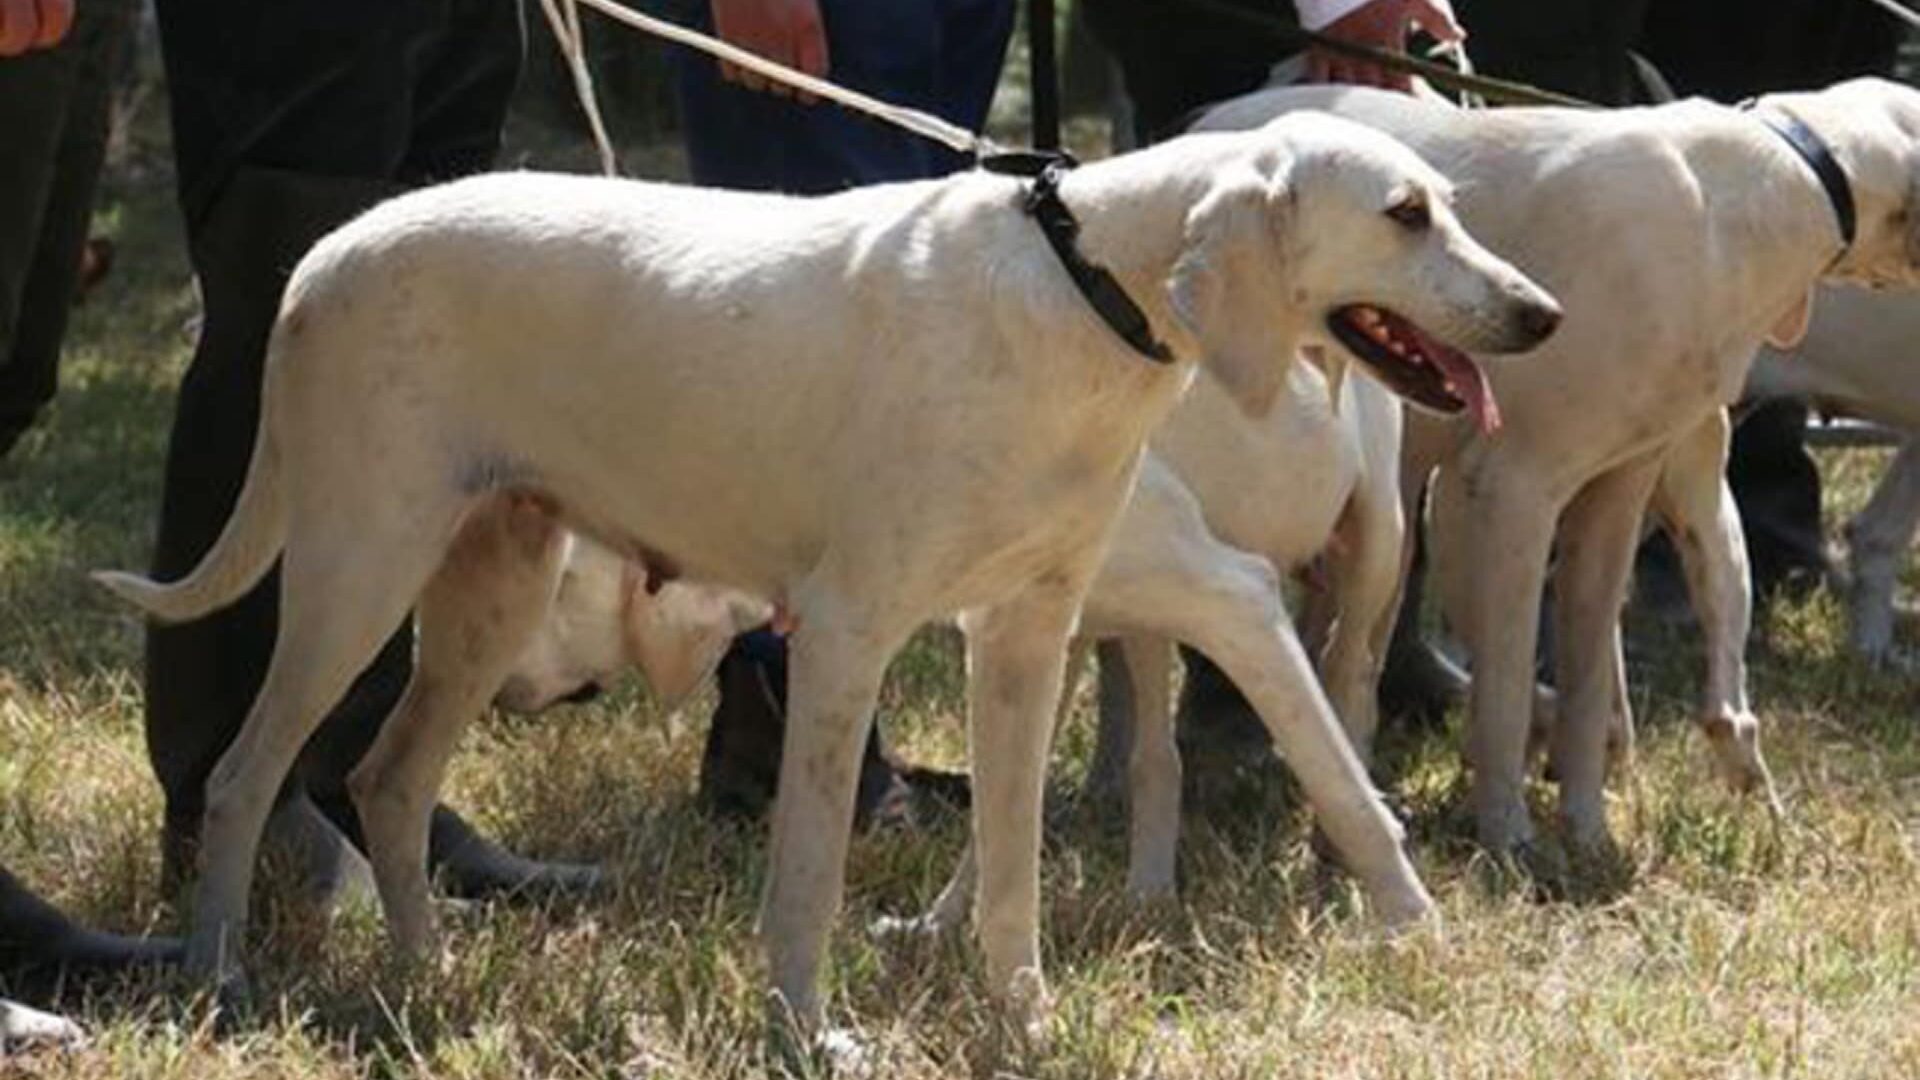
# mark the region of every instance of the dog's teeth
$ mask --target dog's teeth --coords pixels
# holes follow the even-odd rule
[[[1365,328],[1373,327],[1380,322],[1380,316],[1378,311],[1370,307],[1363,307],[1355,308],[1352,318],[1354,322]]]

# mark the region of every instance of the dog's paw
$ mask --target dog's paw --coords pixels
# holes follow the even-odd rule
[[[873,940],[884,945],[908,946],[916,943],[937,940],[954,929],[933,910],[916,916],[882,916],[869,923],[868,933]]]
[[[1367,893],[1378,924],[1392,936],[1415,931],[1428,924],[1437,924],[1439,920],[1438,908],[1431,896],[1417,877],[1370,888]]]
[[[1704,718],[1700,726],[1708,740],[1716,772],[1731,789],[1740,794],[1757,795],[1765,801],[1771,813],[1778,817],[1784,813],[1772,776],[1760,750],[1760,727],[1758,719],[1749,711],[1730,711]]]
[[[788,1020],[776,1020],[770,1032],[770,1051],[773,1075],[791,1077],[830,1077],[834,1080],[869,1080],[880,1075],[881,1055],[852,1029],[823,1026],[808,1036]]]
[[[75,1049],[85,1045],[85,1033],[79,1026],[63,1017],[0,999],[0,1058],[19,1051],[41,1048]]]

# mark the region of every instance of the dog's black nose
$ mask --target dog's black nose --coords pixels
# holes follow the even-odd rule
[[[575,704],[585,704],[597,700],[603,693],[603,688],[596,682],[587,682],[561,699],[564,703]]]
[[[1524,302],[1520,306],[1516,316],[1519,329],[1530,343],[1536,345],[1550,337],[1562,321],[1563,313],[1558,306],[1550,303]]]

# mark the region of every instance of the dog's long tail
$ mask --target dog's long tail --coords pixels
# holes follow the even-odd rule
[[[215,544],[187,576],[172,583],[157,582],[141,575],[120,571],[95,571],[94,580],[163,623],[176,623],[198,618],[238,600],[268,572],[284,546],[288,524],[279,439],[271,419],[274,414],[273,376],[276,366],[269,356],[258,432],[244,485],[229,518]]]

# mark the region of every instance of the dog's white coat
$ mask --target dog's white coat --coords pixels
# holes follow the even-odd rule
[[[1523,796],[1539,601],[1554,547],[1559,715],[1551,748],[1568,838],[1586,848],[1609,843],[1603,796],[1608,732],[1629,730],[1617,621],[1644,509],[1670,455],[1724,461],[1724,405],[1739,393],[1754,352],[1771,331],[1789,336],[1821,278],[1912,285],[1920,246],[1920,92],[1881,80],[1857,80],[1818,93],[1768,95],[1757,106],[1798,115],[1826,141],[1849,176],[1859,211],[1859,236],[1842,258],[1833,210],[1809,167],[1753,115],[1701,101],[1601,112],[1530,108],[1467,112],[1372,91],[1322,88],[1268,92],[1228,104],[1201,122],[1214,129],[1254,125],[1288,109],[1325,108],[1403,138],[1458,185],[1462,216],[1480,237],[1557,293],[1567,322],[1536,357],[1493,373],[1508,423],[1495,439],[1480,438],[1462,426],[1412,420],[1408,437],[1409,491],[1437,464],[1433,529],[1443,603],[1475,660],[1468,752],[1479,836],[1497,851],[1528,847],[1535,833]],[[1751,784],[1764,783],[1756,723],[1744,700],[1744,674],[1735,655],[1710,687],[1704,726],[1726,770]],[[1697,467],[1677,465],[1675,517],[1726,536],[1721,552],[1738,543],[1737,517],[1722,483]],[[1733,643],[1745,642],[1747,580],[1722,563],[1713,574],[1695,564]]]
[[[1082,249],[1116,274],[1181,360],[1160,366],[1135,355],[1092,313],[1020,206],[1021,182],[979,173],[807,200],[560,176],[494,175],[421,191],[380,206],[323,240],[295,271],[268,359],[261,430],[246,488],[217,546],[186,580],[163,587],[126,574],[102,579],[159,618],[192,618],[237,598],[281,554],[283,596],[277,653],[243,732],[212,774],[189,963],[202,972],[236,971],[259,825],[302,742],[396,623],[416,609],[421,637],[414,684],[351,780],[392,931],[401,947],[418,951],[433,937],[424,858],[427,816],[459,730],[497,685],[552,597],[567,525],[654,565],[770,599],[794,616],[789,718],[761,925],[780,1013],[815,1031],[825,1018],[816,977],[840,896],[857,766],[885,662],[921,622],[959,610],[968,633],[970,718],[981,885],[976,920],[990,986],[1023,1024],[1044,1015],[1038,936],[1039,798],[1066,643],[1149,434],[1190,382],[1198,358],[1249,412],[1270,407],[1306,327],[1356,300],[1389,307],[1464,349],[1518,349],[1550,298],[1467,236],[1450,212],[1445,181],[1400,145],[1344,121],[1298,116],[1254,132],[1190,137],[1070,173],[1061,192],[1082,220]],[[1342,799],[1319,807],[1325,827],[1366,880],[1418,895],[1395,825],[1348,752]],[[1385,212],[1413,197],[1433,205],[1433,227],[1412,231]]]
[[[1851,645],[1872,660],[1884,659],[1893,646],[1893,592],[1920,521],[1920,399],[1920,299],[1897,292],[1877,292],[1853,287],[1829,287],[1820,292],[1805,339],[1791,348],[1762,350],[1747,384],[1754,397],[1803,397],[1825,410],[1876,421],[1909,434],[1888,466],[1867,505],[1846,527],[1852,579],[1849,605]]]

